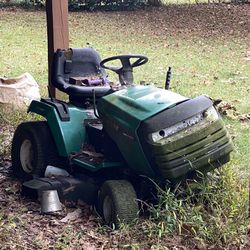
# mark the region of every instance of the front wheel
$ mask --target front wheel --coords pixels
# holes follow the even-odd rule
[[[117,229],[122,223],[129,224],[138,218],[139,210],[136,193],[131,183],[125,180],[107,180],[102,186],[99,192],[98,197],[98,209],[105,223],[110,226],[114,225]]]
[[[21,123],[17,128],[14,134],[11,153],[13,174],[22,180],[26,180],[32,178],[32,176],[43,177],[46,169],[47,165],[52,165],[58,167],[65,167],[67,160],[64,158],[59,156],[57,149],[50,130],[46,121],[36,121],[34,122],[29,122]]]

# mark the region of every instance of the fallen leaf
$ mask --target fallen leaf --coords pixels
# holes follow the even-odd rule
[[[82,215],[82,210],[80,209],[76,209],[75,211],[67,214],[67,216],[60,220],[60,222],[64,222],[64,223],[69,221],[73,221],[81,217]]]

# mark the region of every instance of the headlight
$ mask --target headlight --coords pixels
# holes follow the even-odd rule
[[[162,129],[156,132],[152,133],[150,137],[151,137],[152,141],[156,142],[164,138],[170,137],[170,136],[179,132],[189,127],[193,126],[198,123],[204,120],[208,121],[213,122],[219,119],[218,113],[217,113],[216,109],[212,106],[205,111],[185,120],[175,124],[175,125],[172,126],[164,129]]]
[[[214,121],[218,120],[219,118],[218,111],[217,113],[216,109],[212,106],[209,108],[204,112],[203,113],[203,117],[209,121],[213,122]]]

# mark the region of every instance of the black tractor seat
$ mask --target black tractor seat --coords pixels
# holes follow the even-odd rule
[[[101,97],[111,92],[113,92],[110,87],[108,78],[105,69],[101,68],[100,65],[101,59],[98,53],[94,49],[90,48],[82,48],[78,49],[71,49],[65,50],[59,49],[55,52],[53,64],[52,81],[53,86],[57,88],[61,91],[69,95],[70,102],[79,105],[83,103],[86,98],[92,99],[95,94],[96,99],[97,98]]]

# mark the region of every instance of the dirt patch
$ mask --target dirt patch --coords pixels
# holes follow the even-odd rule
[[[141,32],[150,32],[150,35],[154,35],[159,36],[163,35],[168,37],[178,35],[184,35],[191,36],[195,35],[209,37],[211,36],[216,37],[236,37],[247,38],[250,34],[250,4],[215,4],[211,3],[209,4],[192,4],[172,5],[168,5],[161,7],[153,7],[142,10],[130,11],[125,11],[103,12],[99,11],[95,12],[74,12],[69,14],[73,16],[83,15],[88,19],[98,19],[103,21],[108,20],[112,22],[112,26],[117,26],[120,30],[127,29],[133,26],[141,26]],[[28,10],[26,10],[13,7],[9,8],[0,8],[0,13],[11,13],[24,12]],[[37,11],[38,13],[42,11]]]
[[[147,18],[149,23],[152,25],[152,28],[162,27],[166,34],[193,33],[207,37],[212,36],[237,36],[244,37],[250,35],[250,6],[246,4],[244,5],[216,4],[199,4],[195,5],[172,5],[159,9],[154,9],[148,13],[151,14]]]
[[[104,23],[112,23],[112,28],[116,26],[117,32],[125,32],[129,30],[133,36],[133,26],[134,27],[140,28],[140,33],[145,33],[145,35],[161,37],[182,36],[188,37],[197,36],[210,38],[211,36],[216,37],[238,37],[245,38],[250,35],[250,5],[248,4],[235,5],[231,4],[187,4],[183,5],[170,5],[154,8],[148,8],[144,10],[116,12],[104,12],[84,13],[80,12],[71,14],[75,17],[77,15],[81,16],[83,15],[87,18],[96,18],[104,21]],[[137,35],[137,31],[135,31],[134,35]]]
[[[64,207],[63,211],[55,215],[42,215],[40,212],[40,206],[39,202],[31,200],[21,195],[21,183],[13,178],[10,171],[11,162],[7,159],[0,159],[0,215],[1,213],[0,243],[3,248],[1,249],[19,249],[23,247],[25,249],[44,249],[53,248],[57,246],[62,246],[76,249],[75,243],[78,236],[77,243],[84,248],[89,245],[98,246],[105,244],[102,241],[102,235],[99,236],[99,241],[95,240],[94,244],[90,243],[94,240],[88,234],[97,227],[98,217],[93,215],[92,214],[91,207],[83,203],[80,207],[82,210],[82,216],[76,220],[65,223],[60,221],[69,213],[77,209],[73,206],[69,207]]]

